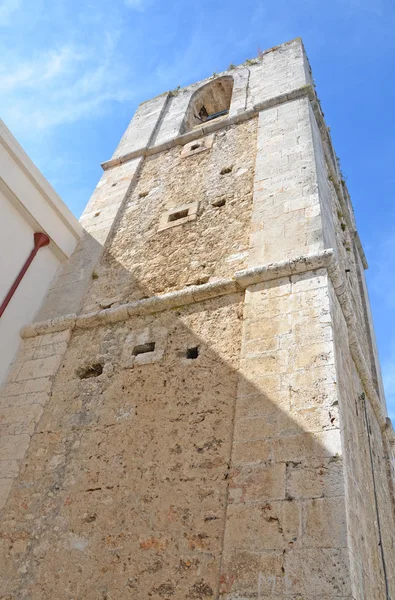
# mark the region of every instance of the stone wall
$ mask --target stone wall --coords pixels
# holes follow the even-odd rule
[[[336,598],[351,599],[341,444],[339,426],[336,377],[327,274],[322,270],[251,286],[246,293],[241,356],[240,378],[236,406],[231,482],[225,535],[221,593],[226,600],[238,598],[284,598],[291,599]]]
[[[388,470],[388,454],[376,416],[367,397],[355,364],[350,353],[347,328],[341,308],[331,287],[331,311],[333,320],[338,394],[345,472],[347,527],[352,570],[352,587],[354,595],[357,599],[384,598],[391,598],[395,595],[394,510],[395,506],[390,474]]]
[[[145,159],[136,184],[127,199],[116,226],[116,230],[96,271],[98,277],[92,283],[84,304],[84,311],[88,312],[109,301],[114,305],[199,283],[205,283],[231,274],[247,265],[249,228],[251,214],[256,148],[256,118],[212,134],[205,150],[204,142],[207,138],[200,140],[199,148],[186,152],[184,147],[176,147]],[[159,231],[161,219],[166,211],[198,202],[196,220]]]
[[[232,425],[237,385],[242,306],[240,293],[156,316],[133,319],[122,324],[75,332],[53,386],[51,397],[32,436],[28,452],[2,521],[1,566],[1,597],[41,599],[101,598],[213,598],[218,586],[232,437]],[[158,344],[155,352],[133,356],[133,348],[143,337]],[[88,376],[89,367],[102,364],[102,373]],[[186,350],[197,347],[198,358],[187,359]]]
[[[9,370],[7,381],[1,388],[0,405],[0,509],[5,505],[14,480],[18,475],[26,451],[29,446],[33,432],[42,415],[44,407],[50,398],[53,380],[65,353],[70,336],[70,331],[62,331],[24,340]]]
[[[82,216],[88,234],[68,265],[55,280],[37,321],[23,331],[24,341],[1,394],[2,501],[6,504],[1,534],[2,599],[11,600],[26,598],[92,599],[247,600],[386,600],[394,594],[393,504],[392,435],[386,413],[361,266],[364,261],[348,197],[313,88],[303,47],[297,39],[236,70],[229,114],[180,136],[180,129],[191,95],[205,81],[145,103],[138,111]]]
[[[249,267],[292,258],[299,255],[317,252],[325,247],[313,141],[311,127],[311,112],[308,98],[302,98],[262,111],[259,115],[258,146],[254,184],[254,199],[250,239]]]
[[[368,300],[360,251],[358,247],[353,213],[345,195],[345,184],[341,174],[337,174],[331,167],[332,163],[326,159],[320,132],[315,115],[310,110],[310,119],[313,135],[313,144],[316,162],[316,173],[320,203],[320,212],[322,220],[322,233],[325,247],[335,249],[340,270],[344,273],[344,283],[351,301],[355,317],[355,332],[371,372],[378,394],[383,395],[377,353],[368,306]]]
[[[61,317],[65,315],[78,313],[81,309],[83,299],[91,284],[93,271],[101,258],[105,244],[111,235],[116,217],[133,185],[143,159],[138,158],[123,165],[118,165],[113,169],[103,174],[93,194],[84,211],[80,220],[85,230],[85,234],[68,262],[62,266],[50,286],[43,304],[35,317],[35,321],[43,321],[49,319]]]

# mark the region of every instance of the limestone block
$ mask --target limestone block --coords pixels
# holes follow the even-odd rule
[[[7,374],[7,380],[9,383],[13,383],[17,381],[17,378],[20,371],[22,367],[23,363],[22,363],[18,361],[12,363],[8,369]]]
[[[309,272],[303,274],[293,275],[291,279],[292,283],[292,291],[295,293],[311,290],[323,287],[327,287],[328,283],[326,271],[322,269],[313,274]]]
[[[31,380],[51,376],[55,374],[60,364],[62,356],[51,356],[41,359],[36,359],[25,362],[19,372],[17,378],[18,382],[25,380]]]
[[[327,548],[329,547],[342,548],[347,548],[347,538],[346,515],[344,497],[319,498],[309,500],[304,503],[303,544],[307,547]]]
[[[37,379],[20,382],[10,383],[6,383],[0,387],[0,392],[1,398],[5,399],[9,397],[25,396],[25,395],[34,393],[38,392],[42,392],[49,393],[51,389],[52,385],[51,379],[47,377],[42,377]]]
[[[0,509],[3,508],[6,502],[11,489],[13,483],[13,479],[11,478],[0,478]]]
[[[243,354],[245,358],[251,358],[257,355],[267,352],[272,352],[276,351],[280,349],[280,341],[284,336],[278,335],[280,336],[275,336],[267,337],[263,339],[255,338],[249,339],[244,343],[243,348]]]
[[[176,226],[180,226],[188,222],[196,220],[197,216],[198,216],[199,204],[197,201],[192,203],[186,204],[170,209],[162,214],[159,223],[158,231],[162,231]]]
[[[0,460],[0,481],[3,479],[12,479],[18,476],[19,470],[19,460]],[[0,504],[1,506],[1,499]]]
[[[232,464],[235,466],[259,464],[271,459],[272,455],[272,448],[270,443],[265,440],[254,440],[256,441],[239,442],[235,441],[232,454]]]
[[[154,133],[154,131],[167,103],[169,94],[165,93],[151,100],[145,102],[140,105],[112,157],[114,159],[132,152],[138,149],[147,147]]]
[[[271,316],[266,318],[265,316],[255,320],[249,319],[246,325],[245,335],[246,341],[253,340],[272,338],[279,335],[289,333],[292,331],[292,319],[291,314],[284,314],[286,315]],[[264,310],[262,314],[266,314]]]
[[[270,375],[262,372],[260,379],[254,381],[248,378],[240,377],[238,385],[238,399],[252,396],[261,395],[265,398],[269,398],[276,394],[276,396],[281,392],[285,391],[289,388],[283,386],[282,379],[279,374],[274,374]]]
[[[332,431],[304,433],[297,435],[287,436],[273,440],[273,451],[275,460],[282,461],[292,461],[307,460],[318,457],[336,457],[341,455],[341,446],[340,433],[337,429]]]
[[[254,306],[259,303],[260,298],[264,299],[271,298],[276,298],[280,296],[289,295],[291,291],[291,280],[287,277],[285,278],[281,278],[270,281],[266,281],[252,286],[246,291],[246,305],[248,306],[253,298],[249,295],[253,293],[254,301]],[[259,299],[258,302],[255,299]]]
[[[286,473],[286,492],[290,497],[297,498],[318,498],[323,496],[328,497],[339,497],[344,496],[344,484],[343,465],[341,457],[335,457],[335,460],[331,459],[317,459],[314,461],[310,461],[310,466],[301,462],[288,462]]]
[[[286,578],[286,594],[294,593],[304,596],[321,596],[326,594],[330,597],[337,596],[352,599],[349,576],[349,565],[348,550],[344,548],[337,549],[327,548],[305,548],[303,549],[292,549],[285,554],[284,563]]]
[[[248,467],[234,471],[231,475],[230,485],[229,489],[230,501],[236,504],[239,503],[260,502],[271,499],[285,499],[285,474],[286,466],[283,464],[254,467]]]
[[[4,408],[0,408],[0,436],[5,435],[16,435],[24,433],[32,434],[36,424],[41,416],[43,409],[40,404],[32,404],[27,406],[25,406],[22,411],[20,405]]]
[[[30,439],[30,436],[27,434],[20,434],[16,435],[2,435],[0,438],[0,455],[3,460],[15,460],[23,458],[24,454],[28,447]]]
[[[238,394],[236,405],[236,420],[246,418],[261,417],[269,419],[278,415],[281,410],[287,413],[291,411],[290,396],[289,390],[285,389],[280,391],[278,389],[269,391],[266,386],[265,393],[260,393],[254,389],[251,394],[245,395]]]
[[[189,156],[194,156],[194,155],[207,150],[211,150],[214,140],[214,135],[210,135],[205,137],[201,138],[197,141],[193,141],[188,143],[184,145],[181,151],[180,155],[183,159]]]
[[[334,364],[335,357],[334,359],[333,341],[325,342],[322,341],[318,343],[305,345],[301,346],[294,351],[294,365],[295,369],[304,369],[313,368],[326,365]]]
[[[234,504],[228,506],[225,547],[259,551],[282,549],[289,544],[299,545],[299,540],[301,528],[301,506],[294,501],[272,501],[261,504]]]
[[[164,327],[152,326],[140,330],[132,331],[125,340],[122,355],[122,363],[125,368],[130,368],[134,365],[149,364],[156,362],[162,359],[166,348],[167,338],[168,332]]]
[[[254,382],[259,381],[263,376],[271,374],[282,373],[287,373],[289,362],[288,364],[289,357],[287,351],[280,350],[276,352],[266,352],[257,356],[250,356],[249,358],[241,359],[240,364],[240,373],[244,376],[248,377],[249,381]]]
[[[39,392],[34,392],[22,393],[18,395],[6,396],[0,395],[0,408],[6,408],[19,406],[20,407],[37,404],[40,405],[45,405],[49,397],[48,392],[44,391]],[[34,380],[35,382],[39,380]]]
[[[225,598],[230,600],[235,597],[240,598],[248,598],[261,597],[262,599],[273,598],[272,594],[278,594],[282,592],[284,588],[284,561],[282,552],[276,551],[268,551],[261,553],[254,551],[234,549],[224,556],[221,577],[221,598]]]
[[[299,406],[303,406],[306,408],[319,405],[331,405],[338,400],[337,393],[337,378],[335,364],[324,366],[319,366],[305,370],[297,371],[284,375],[282,379],[283,385],[288,386],[291,396],[291,401]]]
[[[42,358],[46,358],[50,356],[60,356],[64,354],[67,348],[67,342],[63,341],[65,342],[60,342],[40,344],[39,346],[35,348],[30,350],[28,354],[24,349],[18,350],[17,361],[22,367],[22,364],[28,360]]]
[[[302,341],[306,344],[312,344],[317,343],[320,341],[324,343],[329,342],[333,342],[334,338],[334,334],[333,329],[330,323],[324,323],[320,329],[319,332],[315,330],[307,330],[306,332],[306,327],[305,323],[296,321],[293,324],[292,332],[295,344],[300,344]]]
[[[247,441],[263,439],[268,439],[279,436],[296,434],[300,432],[301,428],[301,424],[291,417],[294,415],[285,413],[283,403],[277,403],[278,399],[277,396],[270,398],[270,402],[275,406],[268,416],[249,418],[239,418],[236,423],[234,436],[237,441]]]
[[[298,406],[291,406],[290,415],[295,426],[304,431],[314,431],[318,432],[324,430],[338,429],[339,425],[339,413],[337,405],[332,405],[328,407],[313,406],[305,408],[301,408]]]

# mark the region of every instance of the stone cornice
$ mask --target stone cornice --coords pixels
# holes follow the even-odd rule
[[[248,269],[237,271],[232,278],[222,279],[205,284],[189,286],[182,289],[120,305],[116,307],[83,314],[71,314],[25,326],[21,332],[21,338],[28,338],[64,330],[78,328],[86,329],[128,320],[130,317],[151,314],[203,301],[208,299],[243,291],[250,285],[322,268],[328,268],[334,258],[333,250],[329,249],[315,254],[303,255],[297,258]]]

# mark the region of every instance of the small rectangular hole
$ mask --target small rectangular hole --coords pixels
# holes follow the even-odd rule
[[[233,166],[229,166],[221,169],[220,174],[223,175],[231,173],[233,169]]]
[[[189,210],[190,209],[186,209],[184,210],[183,210],[170,214],[168,218],[168,222],[172,222],[188,216]]]
[[[212,202],[212,206],[216,207],[220,207],[225,206],[226,202],[226,199],[224,198],[221,198],[217,199]]]
[[[86,379],[96,377],[102,374],[103,370],[103,365],[100,363],[95,363],[81,368],[77,370],[77,374],[80,379]]]
[[[186,352],[186,358],[189,359],[194,359],[198,358],[199,354],[199,347],[191,347],[193,348],[188,348]]]
[[[147,343],[135,346],[132,353],[133,356],[138,356],[136,355],[152,352],[155,350],[155,342],[149,342]]]

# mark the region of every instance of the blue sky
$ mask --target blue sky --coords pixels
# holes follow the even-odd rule
[[[353,201],[360,233],[370,267],[367,275],[390,413],[395,417],[395,340],[394,321],[395,299],[395,231],[394,227],[395,147],[393,108],[395,104],[395,9],[389,0],[193,0],[0,0],[0,104],[2,117],[37,165],[76,215],[80,215],[101,174],[100,162],[110,158],[138,103],[169,89],[186,85],[257,55],[258,48],[265,49],[301,35],[309,56],[322,105]]]

